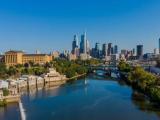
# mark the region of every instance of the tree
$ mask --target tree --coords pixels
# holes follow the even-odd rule
[[[50,68],[52,66],[51,63],[47,62],[44,66],[46,68]]]
[[[4,63],[0,63],[0,71],[1,73],[6,71],[7,69],[6,70],[6,65]]]
[[[7,73],[9,74],[9,76],[17,75],[18,72],[16,68],[12,66],[10,67],[9,68]]]
[[[150,90],[150,94],[153,100],[160,102],[160,88],[158,87],[151,87]]]
[[[67,78],[71,78],[75,76],[76,75],[76,71],[70,68],[70,69],[67,70],[65,74]]]
[[[87,72],[87,69],[85,67],[81,66],[82,67],[78,67],[76,70],[77,73],[79,74],[83,74]]]
[[[122,72],[127,72],[127,73],[131,71],[131,66],[124,61],[120,61],[119,66],[118,64],[118,69]]]
[[[3,96],[8,96],[9,94],[9,90],[7,89],[3,89]]]
[[[34,66],[34,62],[33,61],[29,61],[29,66],[32,67]]]
[[[8,77],[7,73],[7,69],[5,64],[4,63],[0,63],[0,78],[7,78]]]
[[[139,67],[135,67],[130,74],[129,73],[128,80],[131,82],[129,83],[134,83],[135,84],[140,88],[143,90],[144,90],[149,87],[155,84],[156,84],[157,78],[153,75],[150,73],[146,72],[143,68]]]
[[[27,63],[25,63],[24,66],[25,68],[29,68],[29,64]]]

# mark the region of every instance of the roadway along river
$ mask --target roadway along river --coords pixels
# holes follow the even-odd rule
[[[150,102],[144,99],[140,98],[133,97],[133,90],[129,87],[117,81],[112,80],[94,76],[89,76],[84,79],[78,80],[72,83],[68,83],[68,84],[61,87],[52,89],[53,88],[47,89],[39,90],[35,92],[31,92],[23,95],[21,101],[25,110],[26,120],[160,120],[160,109],[154,108]],[[20,119],[20,114],[18,104],[12,104],[5,108],[0,108],[0,120],[16,120]]]

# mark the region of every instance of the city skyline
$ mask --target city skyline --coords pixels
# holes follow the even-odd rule
[[[103,51],[103,45],[106,44],[107,46],[107,51],[109,52],[108,54],[109,56],[112,50],[112,55],[113,53],[117,54],[119,50],[119,53],[121,53],[121,50],[133,51],[134,50],[138,47],[136,46],[143,46],[143,53],[155,53],[155,50],[158,50],[159,53],[160,49],[160,37],[157,42],[159,47],[157,47],[153,48],[150,52],[146,52],[144,48],[144,44],[137,44],[131,48],[123,48],[119,49],[120,47],[119,45],[115,44],[114,45],[112,48],[112,49],[108,46],[112,46],[113,43],[108,42],[110,43],[105,42],[101,43],[97,42],[91,43],[94,45],[90,46],[90,42],[87,37],[87,33],[85,31],[84,33],[80,35],[80,37],[76,34],[74,34],[72,39],[74,40],[70,41],[70,48],[66,49],[61,49],[61,47],[58,51],[58,49],[50,49],[50,51],[41,51],[41,49],[34,49],[33,51],[29,51],[15,48],[16,49],[7,49],[4,51],[0,51],[0,54],[4,54],[7,51],[14,50],[12,51],[16,50],[23,51],[25,53],[36,53],[36,55],[38,50],[39,54],[42,53],[47,54],[52,52],[57,51],[62,53],[67,50],[68,52],[73,53],[74,53],[74,49],[78,48],[80,53],[86,53],[84,54],[88,53],[87,50],[87,48],[90,52],[93,48],[96,48],[96,44],[98,44],[99,50]],[[82,50],[84,46],[85,51],[81,50],[82,47]],[[81,44],[82,42],[82,46]],[[136,51],[137,53],[137,50]]]
[[[143,0],[116,0],[112,1],[108,0],[93,1],[87,0],[89,1],[77,1],[76,3],[72,0],[69,2],[63,1],[33,1],[23,1],[19,2],[18,0],[13,1],[7,0],[0,3],[0,43],[0,52],[4,52],[10,49],[14,49],[24,50],[27,52],[33,52],[37,49],[43,52],[46,52],[56,50],[71,49],[72,36],[77,33],[79,40],[81,34],[86,30],[88,39],[90,42],[92,48],[96,42],[101,43],[112,43],[118,45],[120,49],[129,49],[136,48],[136,45],[140,44],[144,44],[144,52],[153,52],[153,48],[159,48],[158,44],[158,40],[160,36],[160,26],[159,22],[160,20],[160,16],[158,11],[160,11],[159,5],[160,1],[156,0],[155,1]]]

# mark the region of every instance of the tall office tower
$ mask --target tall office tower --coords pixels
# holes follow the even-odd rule
[[[107,44],[106,43],[102,45],[102,54],[104,57],[107,56]]]
[[[99,58],[100,56],[100,43],[96,43],[95,46],[94,57]]]
[[[114,47],[114,54],[118,54],[118,46],[116,44]]]
[[[80,49],[80,53],[86,54],[87,52],[87,45],[86,34],[85,32],[82,36],[81,34],[81,38]]]
[[[112,43],[108,43],[108,47],[107,54],[108,56],[111,55],[112,49]]]
[[[159,39],[159,54],[160,52],[160,37]]]
[[[133,55],[134,57],[136,53],[135,50],[135,49],[134,47],[132,51]]]
[[[89,40],[87,40],[86,43],[86,50],[87,54],[90,54],[90,47]]]
[[[114,49],[115,48],[111,47],[111,54],[114,54]]]
[[[72,43],[72,53],[74,54],[75,49],[78,48],[78,39],[77,35],[74,35],[74,39]]]
[[[143,45],[137,45],[137,56],[139,57],[143,56]]]
[[[95,49],[96,51],[100,50],[100,43],[96,43],[95,45]]]

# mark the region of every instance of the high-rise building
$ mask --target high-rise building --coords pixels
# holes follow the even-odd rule
[[[143,56],[143,45],[137,45],[137,56],[139,57]]]
[[[102,45],[102,55],[103,57],[107,56],[107,44],[106,43]]]
[[[111,54],[114,54],[114,49],[115,48],[111,47]]]
[[[114,54],[118,54],[118,46],[116,44],[114,47]]]
[[[80,53],[87,54],[87,46],[86,33],[82,34],[84,35],[81,35],[81,39],[80,48]]]
[[[100,43],[96,43],[95,46],[94,57],[99,58],[100,58]]]
[[[100,50],[100,43],[96,43],[95,46],[95,50],[98,51]]]
[[[112,43],[108,43],[108,47],[107,54],[108,56],[111,55],[112,49]]]
[[[132,51],[134,57],[136,54],[135,49],[134,47]]]
[[[87,40],[86,43],[86,50],[87,54],[90,54],[90,47],[89,40]]]
[[[78,36],[76,35],[74,35],[74,39],[72,43],[72,53],[74,54],[75,49],[78,48]]]

